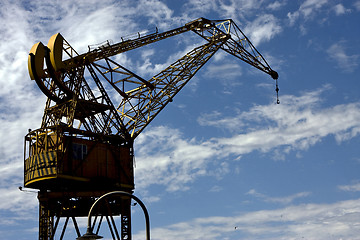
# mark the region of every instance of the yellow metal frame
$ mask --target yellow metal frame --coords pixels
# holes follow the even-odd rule
[[[128,39],[112,45],[108,43],[83,54],[78,54],[63,37],[60,33],[53,35],[48,42],[50,57],[48,69],[51,76],[54,80],[53,84],[47,84],[48,92],[52,93],[53,99],[62,103],[50,108],[51,102],[48,103],[42,127],[61,124],[61,118],[67,117],[66,126],[72,127],[75,119],[79,119],[82,125],[89,131],[106,135],[112,132],[128,140],[136,138],[140,133],[193,76],[219,48],[270,75],[276,80],[278,74],[272,70],[265,60],[239,28],[231,19],[211,21],[203,18],[199,18],[180,27],[161,33],[157,32]],[[149,80],[145,80],[135,74],[114,61],[109,57],[183,33],[191,30],[209,42],[194,49]],[[99,76],[106,80],[123,97],[116,109],[102,86]],[[81,114],[79,109],[87,109],[99,101],[106,102],[109,112],[92,111],[92,116]],[[84,77],[86,67],[102,95],[101,98],[96,98]],[[41,64],[37,59],[43,57],[44,54],[41,49],[41,42],[32,50],[35,55],[35,66],[30,65],[29,70],[36,68],[41,68]],[[83,104],[79,108],[80,100],[88,99],[88,104]],[[65,52],[67,59],[63,59]],[[81,93],[87,93],[83,97]],[[54,92],[53,87],[58,91]],[[215,50],[214,46],[219,46]],[[42,73],[46,70],[38,71]]]
[[[36,75],[40,77],[44,77],[45,76],[44,67],[44,61],[45,53],[44,46],[41,42],[37,42],[39,43],[34,44],[30,51],[30,53],[28,57],[28,69],[31,80],[35,80],[36,79]],[[34,57],[34,61],[31,61],[31,53]]]
[[[56,150],[51,152],[44,152],[30,156],[29,158],[25,160],[24,179],[24,183],[25,187],[27,187],[31,185],[31,183],[44,180],[47,179],[56,178],[57,174],[57,154]]]

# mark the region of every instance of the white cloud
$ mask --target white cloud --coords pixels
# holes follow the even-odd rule
[[[342,15],[346,13],[351,12],[351,10],[350,9],[346,9],[342,4],[338,4],[333,7],[333,8],[335,12],[335,13],[337,16]]]
[[[171,27],[172,26],[168,24],[173,22],[172,20],[173,10],[170,9],[166,4],[161,1],[157,0],[141,0],[139,4],[138,3],[137,11],[141,13],[145,16],[149,17],[149,24],[154,24],[152,25],[157,26],[163,29],[167,29]]]
[[[88,45],[95,44],[108,40],[118,41],[121,37],[137,33],[138,31],[154,29],[157,27],[161,30],[167,30],[175,24],[178,26],[180,20],[172,16],[173,12],[166,4],[159,0],[115,1],[110,0],[98,1],[75,1],[48,2],[44,4],[43,1],[39,1],[35,0],[30,2],[28,7],[33,16],[31,19],[33,29],[37,29],[38,37],[42,37],[42,41],[46,44],[51,35],[50,33],[54,34],[60,32],[78,52],[86,52]],[[145,29],[139,29],[140,24]],[[141,16],[141,19],[137,16]]]
[[[46,44],[51,35],[60,32],[73,44],[76,40],[75,47],[81,47],[81,43],[77,46],[78,41],[84,43],[93,44],[101,42],[107,39],[110,35],[114,35],[118,29],[127,24],[123,22],[117,22],[115,25],[115,17],[119,14],[131,14],[131,9],[125,12],[115,11],[123,6],[121,4],[127,5],[127,1],[123,1],[122,3],[115,3],[110,0],[105,0],[101,2],[93,1],[70,1],[66,0],[60,2],[56,1],[44,3],[45,2],[36,0],[28,3],[26,7],[32,16],[30,19],[32,25],[31,29],[36,31],[37,38],[43,38],[44,44]],[[93,34],[95,33],[102,33],[100,34]],[[129,27],[131,26],[129,22]]]
[[[294,25],[294,24],[299,17],[300,16],[299,12],[295,12],[291,13],[289,12],[287,15],[287,16],[289,20],[289,22],[291,26]]]
[[[154,61],[151,57],[151,50],[147,51],[145,51],[143,56],[144,56],[141,60],[137,62],[137,70],[139,75],[144,76],[151,77],[159,73],[175,62],[179,59],[183,57],[189,52],[193,50],[196,47],[200,46],[203,40],[199,38],[195,38],[196,40],[192,42],[192,44],[185,47],[185,48],[172,53],[172,54],[164,56],[165,60],[165,62],[159,63],[154,62]],[[193,43],[196,42],[195,44]]]
[[[328,0],[306,0],[306,1],[302,3],[297,11],[291,13],[290,11],[287,15],[287,16],[290,22],[290,25],[292,25],[301,17],[303,17],[305,20],[306,21],[313,18],[315,13],[321,9],[326,3],[327,5]]]
[[[360,183],[358,182],[350,185],[342,185],[338,186],[339,189],[343,191],[352,192],[360,192]]]
[[[221,16],[226,19],[231,18],[235,20],[240,18],[241,20],[245,16],[249,15],[255,11],[259,11],[259,6],[262,6],[264,0],[255,0],[251,1],[245,0],[232,0],[228,1],[216,0],[189,0],[187,4],[184,7],[189,15],[197,17],[203,16],[210,13],[215,12]]]
[[[152,203],[161,201],[161,198],[158,196],[150,195],[152,196],[147,196],[143,198],[143,201],[147,203]]]
[[[277,126],[267,129],[260,129],[244,134],[236,135],[231,138],[218,139],[218,143],[222,145],[229,151],[240,154],[255,150],[259,150],[267,152],[271,149],[278,147],[285,146],[291,147],[291,149],[300,149],[304,150],[318,142],[324,137],[330,135],[334,135],[339,142],[345,139],[346,134],[349,133],[348,139],[359,134],[360,127],[356,120],[360,117],[358,113],[354,112],[360,109],[360,104],[339,105],[328,109],[318,111],[307,108],[303,110],[299,109],[291,109],[291,106],[285,106],[286,97],[282,97],[282,108],[279,112],[274,108],[270,107],[265,109],[258,108],[259,114],[264,114],[269,117],[266,121],[275,121]],[[257,114],[255,117],[261,119]],[[274,116],[269,116],[271,113]],[[270,113],[271,110],[274,112]]]
[[[244,32],[249,38],[252,43],[256,46],[258,46],[261,42],[268,41],[278,34],[282,31],[282,28],[278,20],[275,16],[268,14],[263,14],[256,19],[245,27]]]
[[[214,112],[202,114],[198,119],[199,124],[203,126],[211,126],[222,127],[226,129],[243,129],[245,125],[246,124],[241,121],[239,121],[237,117],[231,118],[225,118],[221,117],[223,116],[221,112],[217,111],[212,111]]]
[[[45,104],[45,99],[38,89],[34,81],[30,80],[27,70],[27,61],[28,53],[31,47],[30,43],[32,42],[33,34],[31,31],[31,26],[28,21],[28,12],[12,3],[5,2],[0,9],[1,22],[7,22],[0,25],[0,42],[1,40],[0,50],[3,56],[0,61],[1,66],[0,71],[0,107],[1,116],[0,121],[1,128],[0,131],[0,153],[2,157],[0,160],[0,168],[3,172],[0,176],[0,181],[12,174],[18,176],[22,176],[22,171],[13,172],[18,166],[22,165],[22,161],[24,136],[27,132],[28,128],[33,128],[40,125],[43,108],[39,108],[39,105]],[[7,168],[13,164],[14,168]]]
[[[360,117],[359,111],[360,107],[360,103],[352,103],[334,106],[327,108],[321,110],[317,107],[320,99],[319,94],[324,90],[316,90],[318,91],[309,92],[300,97],[290,96],[282,96],[282,104],[278,105],[255,106],[247,112],[243,112],[233,117],[224,118],[219,114],[210,115],[199,119],[201,125],[208,125],[223,128],[228,128],[232,133],[239,132],[231,137],[213,140],[218,144],[224,147],[225,151],[235,154],[244,154],[256,150],[267,151],[279,147],[289,147],[292,149],[306,149],[318,142],[324,137],[332,134],[338,142],[346,140],[358,135],[360,130],[360,126],[357,121]],[[256,123],[260,123],[258,129],[254,128],[248,129],[243,126]],[[266,122],[267,128],[262,128],[260,124]]]
[[[281,1],[276,1],[272,3],[270,3],[267,7],[268,9],[273,10],[278,10],[283,7],[286,3],[285,1],[279,2]]]
[[[198,121],[203,126],[211,126],[229,130],[233,136],[214,138],[201,141],[194,139],[186,139],[179,130],[163,127],[150,128],[139,136],[136,142],[137,158],[136,178],[138,187],[144,188],[150,185],[163,185],[170,191],[187,190],[189,183],[202,176],[217,175],[208,169],[221,169],[222,174],[227,174],[228,165],[222,163],[230,156],[237,158],[254,151],[260,151],[265,152],[274,151],[276,157],[280,159],[291,151],[306,150],[322,140],[323,138],[332,135],[340,143],[348,140],[359,135],[360,131],[360,103],[342,104],[320,109],[321,93],[331,87],[327,85],[320,89],[308,92],[300,96],[294,96],[286,95],[282,96],[282,105],[272,105],[255,106],[246,112],[241,112],[232,117],[224,117],[219,111],[209,115],[203,115]],[[148,151],[154,148],[154,152]],[[152,146],[161,146],[155,148]]]
[[[5,216],[0,221],[0,225],[4,226],[11,225],[17,225],[19,221],[32,220],[37,217],[35,209],[37,205],[36,193],[26,193],[19,191],[18,187],[23,184],[23,149],[24,137],[29,128],[36,128],[40,125],[43,107],[38,107],[45,105],[45,98],[38,89],[35,82],[30,80],[27,70],[27,61],[28,53],[31,47],[31,42],[35,43],[34,28],[30,23],[29,12],[25,9],[17,5],[18,1],[14,2],[2,1],[0,11],[0,20],[2,23],[0,26],[0,50],[2,54],[0,73],[0,110],[1,114],[0,119],[0,157],[0,194],[2,198],[0,205],[1,216]]]
[[[319,9],[325,4],[329,1],[327,0],[307,0],[303,3],[302,3],[299,9],[304,16],[305,18],[310,16],[315,10]]]
[[[296,206],[290,206],[283,208],[272,210],[263,210],[239,214],[231,216],[217,216],[202,218],[197,218],[187,222],[182,222],[162,227],[154,228],[151,231],[152,239],[164,239],[164,235],[168,239],[189,239],[193,240],[200,239],[258,239],[274,240],[303,239],[325,240],[334,239],[358,239],[358,235],[360,228],[358,221],[360,214],[360,199],[356,199],[329,204],[304,204]],[[144,236],[143,232],[134,235],[134,239],[140,239]]]
[[[221,83],[223,87],[222,93],[226,94],[233,94],[234,89],[238,86],[244,84],[237,79],[242,75],[242,69],[241,65],[234,62],[226,61],[224,60],[220,63],[215,63],[211,64],[206,67],[206,71],[204,71],[204,76],[208,79],[215,79]]]
[[[38,203],[37,196],[36,192],[28,192],[20,191],[18,188],[19,185],[12,184],[6,183],[8,184],[0,184],[7,187],[0,187],[0,193],[2,200],[0,203],[0,209],[1,215],[6,217],[0,218],[0,224],[2,227],[11,226],[18,226],[22,225],[26,221],[36,221],[38,216],[37,214],[38,212]],[[27,226],[21,226],[22,229],[26,230]]]
[[[360,1],[356,1],[354,4],[354,8],[355,7],[357,11],[360,11]]]
[[[199,142],[194,139],[189,140],[183,139],[179,131],[165,127],[156,127],[142,133],[137,139],[136,143],[137,147],[137,157],[136,177],[137,185],[141,188],[145,188],[150,185],[161,185],[166,186],[168,191],[188,190],[187,184],[193,182],[198,177],[208,174],[208,165],[211,161],[211,157],[217,155],[216,150],[206,143]],[[153,148],[155,152],[148,151]],[[160,146],[155,148],[152,146]]]
[[[346,52],[347,51],[346,47],[346,43],[345,41],[341,41],[337,43],[335,43],[329,47],[327,51],[326,51],[331,60],[335,61],[340,69],[341,69],[346,72],[353,72],[358,66],[358,60],[360,55],[356,55],[356,54],[351,55]]]
[[[258,192],[254,189],[250,189],[247,194],[255,197],[261,199],[266,202],[277,203],[284,204],[288,204],[292,203],[295,199],[306,197],[310,195],[310,192],[302,192],[294,194],[289,196],[281,197],[271,197],[264,194]]]
[[[220,186],[216,185],[214,186],[208,191],[213,192],[220,192],[224,189]]]
[[[208,66],[206,71],[205,76],[210,78],[213,77],[218,78],[220,75],[223,80],[235,79],[233,78],[238,77],[242,75],[241,67],[239,64],[233,63],[224,63],[224,61],[223,60],[223,64],[213,64]],[[236,81],[237,83],[235,84],[242,84],[238,82],[240,81]]]
[[[278,19],[273,15],[260,11],[265,8],[275,10],[280,8],[286,3],[278,1],[268,5],[267,1],[259,0],[247,1],[249,0],[232,0],[228,1],[214,0],[209,1],[199,0],[190,0],[185,6],[189,13],[189,14],[197,17],[214,12],[226,19],[232,18],[237,25],[244,30],[245,35],[247,35],[252,43],[256,46],[262,42],[268,41],[281,32],[282,28]],[[246,19],[245,17],[254,13],[256,11],[258,17],[253,20]]]

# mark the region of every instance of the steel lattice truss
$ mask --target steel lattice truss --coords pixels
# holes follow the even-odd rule
[[[43,128],[62,125],[101,135],[114,135],[128,140],[136,138],[141,132],[154,118],[173,98],[211,57],[217,50],[221,49],[277,79],[277,73],[271,69],[267,62],[238,27],[231,19],[219,21],[213,21],[201,18],[185,24],[185,26],[161,33],[156,32],[151,34],[130,39],[112,45],[108,43],[84,54],[79,55],[61,35],[53,36],[49,47],[50,51],[45,51],[44,55],[46,60],[47,69],[40,71],[35,79],[41,89],[48,97],[48,102],[46,107],[42,125]],[[112,56],[183,33],[191,30],[205,39],[207,43],[195,48],[173,63],[168,67],[150,79],[146,80],[121,65],[111,58]],[[104,80],[122,97],[120,103],[113,103],[103,87]],[[60,55],[58,48],[59,44],[62,49]],[[63,57],[68,59],[62,61]]]

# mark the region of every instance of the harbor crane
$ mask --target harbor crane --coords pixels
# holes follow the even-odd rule
[[[40,129],[30,130],[25,136],[24,157],[24,187],[38,190],[39,210],[39,239],[63,239],[68,228],[70,219],[73,223],[75,232],[79,238],[81,234],[77,222],[79,217],[86,217],[92,204],[103,195],[111,191],[122,191],[132,194],[135,188],[134,179],[134,140],[161,111],[218,50],[222,50],[271,76],[276,82],[276,90],[278,94],[277,72],[273,70],[232,19],[212,20],[199,18],[180,27],[163,32],[156,31],[123,39],[114,45],[109,41],[84,53],[78,53],[60,33],[53,35],[46,46],[39,41],[32,47],[28,59],[28,67],[30,78],[35,81],[39,88],[47,97],[45,108]],[[121,65],[115,56],[186,32],[193,32],[203,39],[200,46],[195,47],[159,73],[149,79],[145,79],[132,71],[131,67]],[[110,199],[100,206],[91,227],[98,232],[102,222],[107,222],[113,239],[131,239],[131,199],[127,197]],[[120,216],[119,231],[114,216]]]

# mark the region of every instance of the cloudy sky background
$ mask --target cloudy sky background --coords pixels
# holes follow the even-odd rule
[[[281,104],[277,106],[274,82],[269,76],[223,52],[217,53],[136,140],[135,195],[141,198],[149,209],[153,239],[360,239],[360,120],[359,74],[360,48],[360,1],[320,0],[293,1],[287,0],[213,0],[165,1],[150,0],[126,1],[39,1],[4,1],[0,3],[0,174],[0,234],[2,239],[37,239],[38,209],[36,193],[30,191],[22,192],[17,188],[23,184],[23,140],[27,130],[39,128],[46,99],[27,73],[27,56],[32,45],[41,40],[45,45],[52,34],[60,32],[78,52],[87,52],[88,46],[110,39],[116,42],[124,36],[147,30],[153,31],[157,26],[160,32],[177,27],[197,18],[220,19],[232,18],[279,74]],[[195,34],[188,33],[115,57],[119,62],[144,78],[149,78],[202,42]],[[134,239],[144,239],[144,221],[140,209],[133,208],[133,227]],[[86,231],[82,220],[81,231]],[[69,232],[68,239],[74,239]]]

